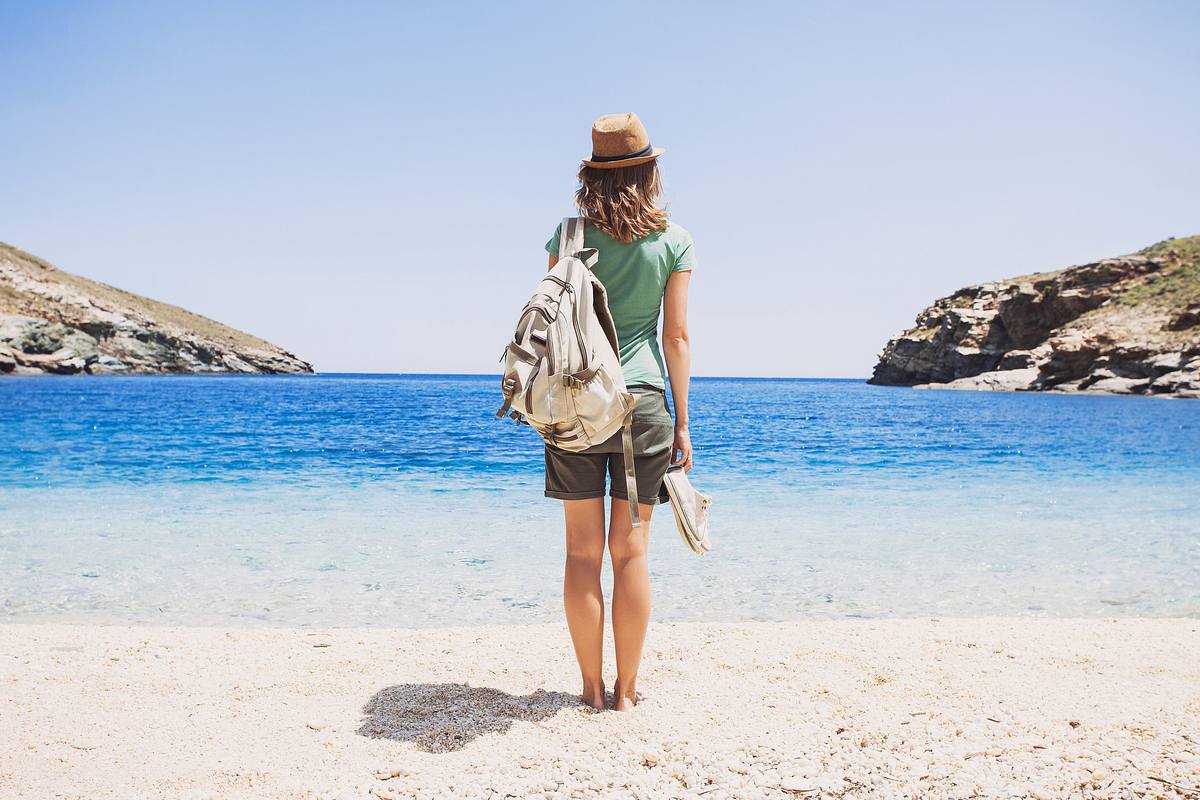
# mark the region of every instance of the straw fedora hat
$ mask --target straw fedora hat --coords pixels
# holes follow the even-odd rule
[[[648,135],[640,119],[633,113],[603,115],[593,123],[591,135],[593,146],[591,159],[586,159],[582,162],[590,168],[609,169],[634,166],[646,163],[663,154],[665,149],[651,146]]]

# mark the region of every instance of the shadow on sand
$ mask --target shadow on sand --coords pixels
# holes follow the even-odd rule
[[[539,722],[553,716],[565,708],[587,708],[576,695],[560,692],[550,692],[540,689],[528,695],[515,696],[494,688],[474,687],[461,683],[414,683],[387,687],[375,693],[363,708],[364,718],[356,733],[371,738],[413,742],[422,750],[433,753],[456,751],[483,734],[506,732],[515,720]]]

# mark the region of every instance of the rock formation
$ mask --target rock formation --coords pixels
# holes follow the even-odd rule
[[[869,381],[875,384],[985,390],[1056,390],[1200,397],[1200,236],[1166,240],[1134,254],[1060,270],[967,287],[937,301],[917,316],[915,326],[888,342]]]
[[[46,262],[0,242],[0,374],[155,373],[312,373],[311,365],[272,344],[180,308],[129,293],[61,271]]]

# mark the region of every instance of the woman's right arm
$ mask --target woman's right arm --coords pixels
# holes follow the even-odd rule
[[[675,428],[671,463],[682,463],[686,472],[692,468],[693,455],[688,426],[688,390],[691,365],[687,318],[687,301],[691,270],[673,272],[668,279],[664,294],[663,348],[675,411]]]

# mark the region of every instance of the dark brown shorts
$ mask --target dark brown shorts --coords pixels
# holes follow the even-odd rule
[[[606,476],[611,476],[611,488],[608,493],[611,497],[627,500],[621,439],[620,431],[607,441],[577,452],[567,451],[545,444],[545,496],[558,499],[591,499],[605,496]],[[637,384],[628,388],[638,399],[633,416],[634,459],[639,503],[652,505],[669,502],[663,480],[671,455],[674,427],[664,392],[656,387]]]

